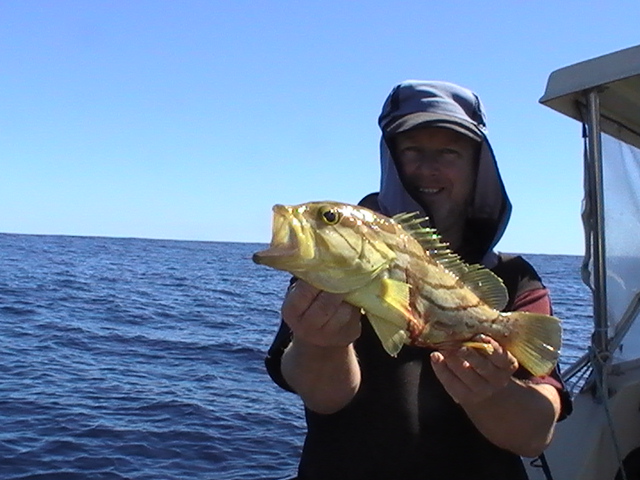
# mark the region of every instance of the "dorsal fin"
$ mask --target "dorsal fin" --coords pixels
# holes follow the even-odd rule
[[[412,213],[402,213],[394,216],[393,220],[402,226],[406,232],[413,236],[433,259],[456,276],[487,305],[497,310],[502,310],[508,302],[508,292],[501,279],[492,272],[481,265],[468,265],[455,253],[450,249],[448,244],[442,241],[441,237],[434,228],[428,227],[429,219],[421,216],[417,211]]]

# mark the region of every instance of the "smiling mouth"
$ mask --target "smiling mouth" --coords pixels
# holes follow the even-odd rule
[[[432,194],[436,194],[444,190],[442,189],[444,188],[419,188],[419,192],[422,193],[431,195]]]

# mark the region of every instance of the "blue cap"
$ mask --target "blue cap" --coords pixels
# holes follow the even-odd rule
[[[386,100],[379,118],[379,125],[386,137],[418,127],[427,126],[448,128],[462,133],[479,142],[483,141],[486,131],[486,120],[480,99],[472,91],[460,86],[446,82],[406,81],[396,86]]]

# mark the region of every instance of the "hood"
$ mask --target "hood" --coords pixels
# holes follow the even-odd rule
[[[380,144],[381,171],[381,182],[378,202],[382,213],[389,216],[404,212],[418,211],[422,214],[428,216],[427,212],[407,193],[401,181],[386,140],[395,134],[419,126],[436,126],[450,128],[464,134],[481,142],[475,192],[468,218],[468,225],[482,225],[484,242],[479,255],[486,266],[492,267],[496,260],[493,248],[503,235],[511,213],[511,205],[499,172],[495,157],[487,136],[484,109],[478,96],[468,89],[447,82],[410,80],[397,85],[386,99],[379,120],[382,136]]]

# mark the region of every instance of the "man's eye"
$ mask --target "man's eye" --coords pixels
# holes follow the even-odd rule
[[[407,146],[402,148],[400,152],[401,156],[406,157],[417,157],[422,155],[422,151],[419,147],[415,146]]]
[[[451,148],[446,148],[441,150],[441,153],[445,155],[457,155],[460,153],[456,150]]]

